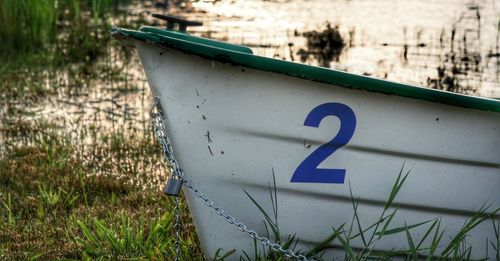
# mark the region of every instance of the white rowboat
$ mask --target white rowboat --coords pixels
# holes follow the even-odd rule
[[[353,211],[350,188],[358,203],[360,223],[367,226],[378,219],[401,168],[411,172],[395,200],[398,211],[390,228],[441,218],[441,228],[445,229],[443,245],[485,204],[492,204],[490,211],[500,206],[500,101],[451,93],[385,81],[328,69],[257,56],[246,47],[219,42],[172,30],[144,27],[138,30],[114,29],[112,35],[137,47],[154,96],[160,97],[161,105],[165,109],[167,130],[177,159],[188,177],[221,208],[262,235],[267,235],[263,215],[245,193],[243,188],[265,209],[270,211],[269,186],[275,174],[279,224],[282,236],[293,235],[300,239],[297,249],[308,250],[332,234],[333,228],[352,223]],[[254,252],[254,240],[230,225],[208,208],[189,191],[185,191],[191,213],[206,257],[213,257],[218,249]],[[471,231],[466,240],[472,247],[472,258],[486,257],[488,241],[496,240],[492,222],[484,222]],[[384,237],[376,246],[376,250],[408,249],[408,240],[404,232]],[[339,257],[340,242],[333,241],[325,257]],[[418,242],[429,223],[410,230]],[[355,251],[363,248],[362,240],[358,238],[350,243]],[[494,251],[490,244],[488,254],[492,259]],[[498,214],[493,217],[498,225]],[[243,252],[237,252],[235,259]]]

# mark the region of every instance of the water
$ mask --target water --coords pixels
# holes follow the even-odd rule
[[[204,0],[186,4],[180,8],[174,7],[152,10],[154,12],[167,12],[185,16],[190,19],[203,21],[205,26],[191,29],[193,34],[249,46],[253,48],[255,54],[333,68],[358,74],[362,74],[394,81],[480,96],[500,98],[500,56],[499,51],[500,3],[494,0],[480,1],[459,0],[445,1],[422,0],[418,1],[393,0],[367,1],[362,0],[344,1],[317,0],[261,1],[229,0],[213,1]],[[312,50],[308,47],[306,33],[314,31],[321,32],[327,28],[327,24],[337,28],[343,39],[345,46],[339,55],[329,55],[327,50]]]

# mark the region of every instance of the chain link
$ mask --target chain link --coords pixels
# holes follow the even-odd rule
[[[155,97],[151,112],[153,131],[158,141],[161,145],[163,153],[167,161],[167,165],[169,166],[171,175],[169,178],[175,178],[181,180],[184,186],[194,193],[197,198],[201,199],[206,206],[214,210],[216,214],[224,218],[226,222],[235,226],[239,230],[247,234],[252,238],[257,240],[263,245],[283,254],[288,257],[303,261],[314,260],[316,259],[308,259],[305,255],[297,254],[289,249],[284,249],[280,244],[273,242],[267,238],[259,235],[256,231],[250,229],[244,224],[236,220],[233,216],[226,214],[224,210],[216,206],[214,202],[204,195],[195,185],[190,179],[186,178],[183,171],[173,155],[173,149],[169,139],[166,134],[166,129],[163,122],[164,114],[159,97]],[[175,231],[176,235],[175,247],[176,255],[175,260],[178,260],[180,248],[180,231],[179,208],[179,198],[176,196],[175,219]]]

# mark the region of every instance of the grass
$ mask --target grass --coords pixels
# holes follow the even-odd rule
[[[2,51],[14,51],[18,52],[25,51],[33,51],[42,47],[45,47],[47,42],[51,42],[55,40],[56,22],[60,8],[54,0],[33,1],[25,0],[16,1],[14,0],[5,0],[0,3],[0,39],[2,42]]]
[[[3,43],[0,47],[0,51],[17,53],[22,52],[47,51],[58,47],[66,41],[74,44],[79,43],[79,48],[83,46],[88,47],[90,41],[90,46],[96,46],[92,42],[99,39],[96,30],[101,28],[108,29],[107,17],[108,11],[116,11],[119,4],[125,4],[131,1],[127,0],[3,0],[0,4],[0,39]],[[91,10],[91,16],[82,15],[82,11]],[[67,37],[61,37],[61,33],[65,33]],[[76,42],[74,37],[82,41]],[[89,22],[92,22],[92,26],[89,26]]]
[[[468,244],[466,238],[470,232],[480,224],[486,222],[492,222],[492,228],[495,232],[495,239],[486,242],[497,259],[500,255],[500,228],[495,218],[500,211],[500,207],[495,209],[490,205],[483,205],[470,219],[465,221],[462,229],[448,239],[444,238],[446,230],[441,227],[441,218],[427,220],[414,224],[407,224],[397,227],[392,227],[397,219],[398,207],[394,202],[411,171],[404,173],[402,167],[378,219],[371,224],[362,224],[359,212],[359,205],[350,188],[353,214],[351,223],[332,228],[332,234],[310,250],[296,249],[300,239],[293,235],[283,236],[279,229],[276,181],[273,174],[273,184],[268,186],[272,210],[266,211],[248,192],[244,191],[251,201],[258,209],[263,216],[266,228],[270,227],[266,236],[273,239],[285,249],[291,250],[306,257],[321,260],[326,251],[335,245],[341,247],[345,254],[343,260],[468,260],[472,260],[472,246]],[[283,254],[275,251],[269,247],[259,251],[260,243],[254,240],[255,249],[253,255],[243,252],[242,260],[291,260]],[[387,237],[399,235],[407,240],[408,247],[389,251],[383,251],[377,250],[377,244]],[[356,240],[362,242],[362,247],[354,247],[352,243]],[[482,253],[486,257],[481,260],[488,260],[489,253]],[[235,251],[229,251],[225,255],[233,255]],[[420,232],[414,232],[418,227]]]
[[[149,259],[161,259],[172,256],[173,250],[171,234],[173,230],[172,224],[171,199],[163,196],[158,189],[151,189],[155,184],[144,185],[144,180],[155,180],[149,177],[158,174],[155,163],[142,158],[138,155],[151,154],[160,156],[151,138],[142,137],[137,140],[126,140],[122,134],[114,133],[97,141],[94,148],[88,148],[93,153],[77,150],[70,138],[49,132],[32,138],[38,141],[28,145],[10,146],[0,160],[0,247],[0,259],[16,260],[38,258],[43,260],[52,259],[117,259],[126,258]],[[197,241],[196,235],[192,230],[183,234],[183,255],[188,259],[198,259],[202,257]],[[118,171],[108,164],[103,164],[101,159],[105,156],[119,163]],[[137,162],[143,164],[144,168],[136,168]],[[183,218],[188,223],[190,219],[186,214]],[[186,206],[182,203],[181,208],[187,213]],[[32,134],[36,133],[37,127],[34,126]],[[121,172],[122,176],[117,176],[113,174]],[[156,162],[162,162],[157,157]]]

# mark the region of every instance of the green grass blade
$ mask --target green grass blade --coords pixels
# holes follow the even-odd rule
[[[335,231],[333,232],[337,234],[337,238],[340,242],[345,251],[347,256],[351,259],[353,260],[357,260],[357,257],[355,253],[350,245],[347,240],[343,238],[340,232],[340,230],[335,230],[334,228]]]
[[[427,221],[426,221],[415,224],[409,226],[405,225],[404,227],[399,227],[383,231],[377,232],[375,233],[378,235],[386,235],[397,234],[403,232],[407,230],[411,230],[412,229],[428,223],[433,220],[429,220]]]
[[[435,231],[431,244],[430,249],[427,256],[426,261],[428,261],[432,260],[433,256],[434,256],[439,245],[441,241],[445,231],[444,230],[440,232],[441,219],[439,219]]]
[[[404,163],[398,175],[396,182],[395,182],[391,191],[388,199],[384,207],[384,210],[387,210],[393,204],[394,200],[402,187],[404,183],[408,177],[411,171],[410,169],[405,175],[404,175],[402,179],[401,178],[403,173],[404,165]]]
[[[382,224],[384,224],[381,231],[373,233],[376,235],[378,235],[379,240],[383,235],[386,235],[386,232],[393,219],[394,218],[397,211],[397,209],[390,214],[389,213],[388,219]]]
[[[240,256],[240,261],[246,260],[244,261],[250,261],[252,260],[248,254],[247,255],[246,251],[242,250],[243,256]],[[253,260],[258,260],[257,256],[257,254]]]
[[[427,230],[423,237],[421,239],[416,248],[419,249],[420,249],[420,248],[424,241],[425,241],[432,231],[437,224],[439,220],[437,219],[435,219],[433,223],[431,225]]]
[[[352,191],[351,185],[349,182],[349,189],[350,193],[351,201],[353,208],[355,222],[358,228],[358,230],[362,240],[364,246],[367,247],[368,245],[368,243],[366,239],[365,238],[359,217],[358,212],[358,204],[355,202],[354,197]]]
[[[409,230],[411,229],[408,226],[407,227],[405,222],[405,227],[406,227],[405,231],[406,233],[407,239],[409,246],[409,248],[411,255],[413,261],[418,261],[417,253],[417,249],[415,247],[414,242],[412,238]]]
[[[490,241],[490,243],[493,248],[495,252],[495,254],[496,260],[500,260],[500,224],[499,224],[494,220],[496,219],[492,219],[492,223],[495,235],[495,241]]]
[[[271,229],[275,235],[279,235],[279,232],[277,226],[267,213],[255,199],[244,189],[243,188],[244,193],[248,196],[253,203],[259,210],[264,216],[267,222],[270,224],[271,228]],[[276,239],[279,240],[279,238]]]
[[[344,224],[336,230],[334,228],[332,234],[329,236],[324,240],[318,244],[312,249],[308,252],[306,254],[307,257],[310,257],[322,252],[323,251],[329,248],[330,243],[334,241],[338,236],[340,232],[343,228],[345,224]]]
[[[441,256],[449,256],[453,250],[458,248],[460,243],[461,243],[469,232],[478,225],[484,221],[490,218],[500,211],[500,208],[495,210],[490,214],[486,213],[486,212],[490,206],[483,205],[480,210],[476,213],[474,215],[470,220],[465,223],[463,227],[452,239],[446,248],[442,251]]]
[[[276,222],[277,226],[278,225],[277,221],[278,217],[278,209],[277,198],[278,200],[277,193],[277,188],[275,174],[274,168],[272,168],[273,185],[272,190],[274,193],[274,200],[272,200],[273,198],[271,194],[270,198],[271,196],[271,200],[273,209]],[[270,190],[271,192],[271,189]]]

